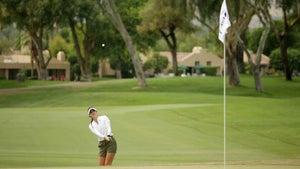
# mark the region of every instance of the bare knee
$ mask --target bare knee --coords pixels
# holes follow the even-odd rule
[[[105,165],[109,166],[110,164],[111,166],[115,155],[115,153],[107,153],[107,155],[105,161]]]
[[[98,162],[99,166],[104,166],[105,164],[106,158],[104,157],[99,157],[99,164]]]

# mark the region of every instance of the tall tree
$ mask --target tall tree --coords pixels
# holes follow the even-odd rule
[[[157,40],[161,38],[159,33],[155,31],[151,32],[144,32],[142,33],[137,31],[137,26],[141,24],[142,20],[142,19],[139,15],[139,13],[147,3],[147,0],[125,0],[127,1],[117,0],[119,1],[115,1],[118,9],[119,14],[122,16],[122,20],[127,31],[132,38],[135,43],[136,47],[139,52],[147,53],[149,48],[150,47],[154,46]]]
[[[3,0],[0,1],[1,11],[0,18],[3,22],[7,24],[16,23],[18,29],[27,31],[31,39],[32,48],[32,57],[34,58],[36,65],[39,79],[46,80],[48,75],[47,71],[47,67],[50,61],[51,57],[51,52],[50,57],[46,58],[43,53],[44,48],[43,44],[43,40],[44,36],[48,31],[53,29],[53,25],[59,16],[58,7],[54,4],[58,3],[58,0],[32,0],[28,1],[18,0]]]
[[[249,64],[250,64],[252,73],[254,78],[255,86],[257,92],[263,92],[264,90],[263,85],[261,81],[261,69],[260,71],[261,66],[260,64],[262,55],[270,29],[270,25],[268,19],[269,19],[266,12],[269,5],[266,1],[259,1],[255,3],[253,3],[249,2],[249,4],[255,11],[259,19],[263,26],[263,31],[260,37],[259,42],[255,42],[258,44],[258,48],[257,48],[255,60],[254,61],[249,52],[244,44],[244,41],[238,35],[240,46],[242,46],[245,51],[247,55]]]
[[[140,14],[143,19],[142,23],[138,28],[140,32],[151,31],[159,31],[161,35],[165,40],[168,46],[172,56],[173,67],[174,75],[178,75],[177,51],[178,46],[177,45],[176,33],[176,29],[180,29],[184,32],[188,32],[192,30],[192,26],[190,16],[187,10],[186,5],[184,1],[157,0],[151,0],[141,12]]]
[[[238,43],[238,37],[245,33],[251,20],[251,19],[255,12],[255,9],[251,8],[244,0],[237,0],[235,1],[227,1],[227,5],[231,21],[231,26],[228,30],[226,44],[226,49],[228,54],[226,60],[229,77],[229,84],[232,86],[238,86],[240,83],[238,64],[237,61],[241,53]],[[191,3],[190,4],[195,18],[203,25],[207,27],[210,31],[214,33],[217,39],[218,33],[218,21],[220,9],[222,1],[218,0],[192,0],[187,2]]]
[[[143,88],[147,87],[147,85],[142,66],[141,62],[138,56],[138,54],[133,41],[131,37],[126,29],[120,16],[113,0],[100,0],[99,3],[100,6],[106,15],[108,17],[115,27],[120,33],[128,49],[129,54],[130,52],[131,57],[134,67],[136,75],[136,76],[138,80],[139,87]]]
[[[94,49],[100,46],[96,46],[96,42],[100,35],[101,29],[99,32],[99,26],[101,23],[99,19],[99,8],[94,1],[67,0],[69,1],[61,1],[61,10],[64,16],[60,22],[61,25],[66,26],[67,22],[71,30],[72,35],[75,49],[76,50],[77,58],[79,64],[83,82],[84,81],[91,81],[91,76],[92,76],[90,59]]]
[[[277,70],[284,71],[279,43],[277,41],[274,31],[271,31],[267,39],[266,46],[263,52],[266,55],[270,57],[270,65],[273,69]],[[296,68],[297,66],[293,68],[292,64],[296,63],[293,56],[295,56],[293,51],[299,51],[298,54],[300,51],[300,44],[299,40],[300,36],[300,24],[297,24],[289,33],[287,38],[287,42],[289,46],[288,51],[288,60],[291,67],[291,72],[298,71],[300,70]],[[260,35],[262,34],[263,28],[257,28],[252,31],[248,34],[247,35],[247,45],[250,50],[255,51],[258,49],[257,43],[259,40]],[[283,23],[281,20],[277,20],[276,23],[280,29],[283,29]]]
[[[115,69],[117,78],[128,77],[135,73],[134,67],[130,63],[132,63],[131,58],[127,50],[126,45],[117,29],[114,28],[114,25],[112,25],[108,18],[103,16],[101,24],[102,23],[99,27],[102,36],[98,40],[97,44],[102,44],[98,55],[104,55],[109,58],[111,63],[111,68]],[[122,20],[126,29],[134,42],[135,42],[136,50],[143,53],[147,53],[150,46],[154,46],[155,42],[159,38],[159,34],[152,33],[141,33],[143,34],[137,32],[136,26],[140,24],[141,20],[138,14],[140,10],[144,5],[148,1],[144,0],[135,1],[137,0],[127,0],[125,1],[115,1],[118,9],[119,14],[122,16]],[[129,62],[127,62],[129,57]]]
[[[283,16],[282,17],[284,24],[283,30],[280,30],[278,26],[272,18],[271,13],[270,15],[270,10],[267,10],[267,12],[269,19],[271,25],[276,35],[277,40],[279,44],[281,53],[282,60],[284,67],[285,77],[288,81],[292,80],[292,73],[289,62],[288,57],[287,51],[289,46],[287,38],[290,32],[295,26],[296,25],[300,23],[300,0],[279,0],[275,1],[277,6],[282,9]]]
[[[101,34],[99,39],[97,39],[97,45],[101,45],[100,50],[95,50],[95,54],[99,56],[100,56],[101,59],[109,59],[110,67],[116,71],[116,78],[119,79],[123,78],[122,73],[122,69],[126,67],[124,65],[122,62],[122,58],[126,49],[126,46],[121,36],[108,19],[103,15],[101,15],[101,25],[99,25],[100,34]]]

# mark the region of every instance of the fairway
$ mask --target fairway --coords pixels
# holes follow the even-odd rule
[[[135,79],[113,80],[85,83],[68,83],[61,85],[56,85],[5,90],[0,90],[0,168],[48,168],[67,169],[71,168],[86,169],[97,168],[97,139],[88,129],[89,119],[86,114],[87,107],[94,106],[99,110],[99,114],[104,114],[110,117],[113,131],[118,143],[118,151],[112,169],[145,168],[178,169],[182,168],[189,169],[223,169],[223,144],[224,138],[222,81],[221,77],[189,77],[187,78],[148,79],[149,87],[145,89],[137,89]],[[299,122],[300,80],[289,83],[277,78],[264,78],[266,92],[259,94],[254,91],[251,77],[242,77],[243,85],[237,88],[227,87],[227,123],[226,130],[227,150],[226,154],[227,162],[227,169],[277,169],[281,168],[292,169],[300,167],[300,127]]]
[[[200,157],[207,160],[213,159],[217,161],[221,161],[222,154],[221,150],[222,144],[222,127],[221,122],[214,125],[210,124],[199,124],[198,128],[191,129],[191,127],[198,123],[197,119],[191,120],[191,116],[196,116],[197,113],[192,112],[196,109],[206,109],[218,106],[213,104],[167,104],[169,105],[120,106],[106,107],[102,106],[100,112],[109,116],[112,120],[113,131],[118,141],[119,151],[115,163],[117,165],[127,165],[134,161],[138,164],[173,163],[171,161],[186,162],[195,162]],[[45,162],[48,164],[62,165],[69,162],[72,165],[81,165],[83,164],[92,165],[96,162],[97,156],[97,144],[96,137],[90,133],[87,127],[90,120],[86,117],[85,108],[23,108],[14,109],[10,108],[2,109],[2,112],[12,112],[2,115],[1,121],[2,124],[1,129],[2,137],[7,139],[1,139],[1,165],[23,165],[28,166],[35,165],[42,166]],[[183,116],[181,112],[189,113],[189,116]],[[197,145],[202,143],[205,147]],[[18,132],[21,127],[22,133]],[[18,138],[22,137],[21,143]],[[209,131],[216,131],[210,134]],[[12,116],[15,120],[11,121]],[[198,130],[204,130],[199,133]]]

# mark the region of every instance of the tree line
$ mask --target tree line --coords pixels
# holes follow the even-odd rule
[[[137,77],[139,87],[147,87],[142,64],[138,56],[138,52],[146,53],[151,49],[155,48],[156,44],[162,39],[171,53],[174,74],[178,75],[177,55],[178,47],[178,36],[181,34],[199,36],[200,42],[206,47],[223,57],[220,51],[222,47],[221,43],[217,41],[219,13],[222,1],[216,0],[191,0],[185,1],[177,0],[173,1],[165,0],[96,0],[83,1],[79,0],[31,0],[27,1],[19,0],[0,0],[0,25],[1,29],[14,25],[21,32],[20,37],[28,35],[26,44],[30,46],[31,56],[36,63],[39,79],[46,79],[47,73],[46,69],[50,60],[58,50],[64,51],[69,57],[73,56],[82,77],[86,81],[90,82],[94,60],[103,59],[108,57],[119,78],[125,76],[124,71]],[[262,54],[272,54],[272,61],[277,63],[276,69],[283,69],[286,80],[292,80],[293,70],[299,69],[298,64],[299,43],[295,40],[291,40],[292,35],[298,35],[300,16],[300,0],[291,1],[287,0],[226,0],[230,18],[231,24],[226,37],[227,70],[229,77],[229,85],[234,86],[240,85],[239,74],[244,72],[243,52],[246,52],[254,79],[256,90],[260,92],[264,90],[260,78],[260,62]],[[256,32],[249,32],[249,24],[254,15],[258,17],[262,27]],[[272,6],[281,10],[282,18],[273,18],[270,10]],[[257,56],[255,60],[251,60],[248,49],[252,49]],[[43,50],[49,49],[50,57],[44,57]],[[269,44],[270,38],[274,38],[273,44]]]

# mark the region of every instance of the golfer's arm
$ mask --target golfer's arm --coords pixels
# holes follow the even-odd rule
[[[103,135],[100,133],[95,129],[91,126],[89,126],[89,128],[91,131],[93,133],[98,136],[98,137],[103,138],[106,136],[104,135]]]

